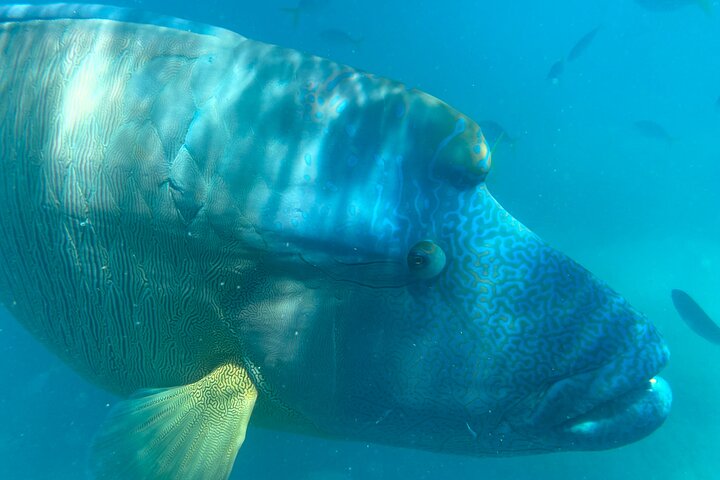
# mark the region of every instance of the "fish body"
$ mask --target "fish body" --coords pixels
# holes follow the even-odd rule
[[[550,81],[554,84],[558,84],[561,76],[564,71],[565,63],[565,59],[560,59],[553,64],[549,70],[546,79]]]
[[[669,145],[673,143],[674,139],[662,125],[654,121],[648,120],[639,120],[634,123],[634,129],[640,134],[648,138],[665,142]]]
[[[700,306],[695,301],[691,296],[682,290],[674,289],[671,293],[673,303],[679,315],[692,330],[700,336],[712,343],[720,345],[720,328]]]
[[[669,351],[655,327],[622,297],[562,253],[549,247],[499,205],[484,184],[492,158],[478,124],[438,99],[398,83],[300,52],[256,42],[222,29],[108,7],[59,5],[0,7],[0,259],[0,299],[26,328],[85,378],[121,396],[93,442],[90,470],[99,478],[227,479],[249,422],[283,430],[468,455],[507,455],[616,447],[640,439],[660,426],[670,410],[671,390],[656,374],[665,366]]]
[[[326,29],[320,32],[320,37],[325,41],[339,45],[347,45],[357,47],[362,43],[363,39],[362,37],[356,37],[345,31],[340,29],[330,28],[331,29]]]
[[[327,0],[298,0],[297,5],[293,7],[282,7],[281,10],[291,15],[293,25],[295,26],[299,25],[301,16],[315,14],[325,9],[331,1]]]
[[[597,27],[592,30],[579,39],[570,51],[567,57],[568,61],[574,61],[584,53],[588,48],[595,38],[601,27]]]

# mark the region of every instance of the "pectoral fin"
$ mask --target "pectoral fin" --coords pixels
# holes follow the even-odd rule
[[[238,451],[244,440],[247,426],[257,395],[257,391],[246,371],[237,364],[224,364],[195,383],[175,388],[143,390],[132,397],[122,401],[114,408],[94,443],[91,459],[91,469],[97,479],[124,479],[223,480],[228,477]]]

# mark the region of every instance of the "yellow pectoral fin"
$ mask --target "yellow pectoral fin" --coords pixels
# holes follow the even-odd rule
[[[124,479],[223,480],[228,478],[238,451],[244,440],[248,422],[257,397],[257,391],[246,371],[237,364],[224,364],[193,384],[174,388],[143,390],[132,397],[122,401],[114,408],[94,442],[90,467],[97,479]]]

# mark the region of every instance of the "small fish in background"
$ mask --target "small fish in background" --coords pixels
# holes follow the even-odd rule
[[[639,120],[634,123],[634,128],[638,133],[647,138],[665,142],[670,146],[675,140],[661,124],[650,120]]]
[[[647,10],[660,12],[669,11],[673,11],[685,7],[695,5],[700,7],[707,15],[712,14],[712,0],[635,0],[635,3]]]
[[[490,152],[494,152],[500,144],[506,144],[514,148],[516,140],[509,135],[502,125],[492,120],[487,120],[478,122],[484,137],[490,149]]]
[[[564,59],[560,59],[553,64],[550,69],[545,79],[550,80],[553,85],[557,85],[562,74],[564,70],[564,66],[565,62]]]
[[[574,61],[584,53],[588,48],[593,41],[597,34],[602,27],[598,26],[581,37],[575,44],[570,51],[567,57],[567,61]]]
[[[297,27],[299,24],[301,15],[306,15],[316,13],[320,11],[327,6],[330,0],[298,0],[296,7],[281,7],[281,10],[291,15],[293,26]]]
[[[672,300],[676,310],[685,323],[697,334],[712,343],[720,345],[720,328],[698,304],[685,291],[674,289],[671,293]]]
[[[592,30],[583,35],[572,47],[567,57],[567,61],[570,62],[574,61],[582,55],[588,48],[601,28],[601,26],[597,26]],[[546,77],[552,84],[557,85],[559,82],[560,77],[563,73],[565,68],[565,59],[561,58],[552,65]]]
[[[331,29],[326,29],[320,32],[320,36],[324,41],[338,45],[345,46],[351,46],[357,49],[364,39],[361,36],[355,37],[346,31],[340,29],[330,28]]]

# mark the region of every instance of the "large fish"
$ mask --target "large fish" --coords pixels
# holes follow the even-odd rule
[[[98,478],[225,479],[228,475],[249,423],[286,430],[467,455],[507,455],[616,447],[642,438],[661,425],[670,408],[670,389],[657,375],[669,357],[665,343],[648,319],[578,264],[544,243],[495,202],[484,182],[490,166],[489,150],[478,124],[436,98],[385,79],[299,52],[248,40],[230,31],[105,7],[59,5],[2,7],[0,16],[0,298],[16,318],[66,362],[90,380],[122,396],[94,442],[91,469]]]

